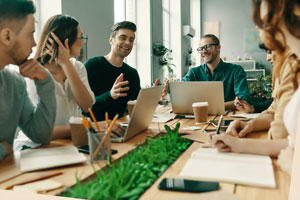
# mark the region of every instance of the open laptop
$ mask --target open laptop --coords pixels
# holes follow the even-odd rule
[[[112,137],[111,140],[113,142],[123,142],[131,138],[148,128],[152,120],[152,118],[162,93],[163,87],[164,86],[156,86],[156,87],[141,89],[138,96],[136,104],[132,112],[131,117],[126,130],[123,137],[115,138]]]
[[[194,81],[190,82],[169,82],[171,100],[173,112],[177,114],[193,114],[192,104],[195,102],[208,102],[208,114],[212,114],[214,115],[219,114],[223,114],[225,111],[224,97],[223,82],[219,81]]]

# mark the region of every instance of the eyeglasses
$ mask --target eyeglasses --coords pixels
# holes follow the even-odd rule
[[[84,40],[82,41],[85,43],[87,43],[88,37],[87,36],[83,36],[83,35],[77,38],[78,39]]]
[[[214,45],[216,46],[220,44],[205,44],[207,45],[205,45],[201,47],[197,48],[198,53],[200,53],[204,51],[204,50],[207,51],[211,50],[211,47]]]

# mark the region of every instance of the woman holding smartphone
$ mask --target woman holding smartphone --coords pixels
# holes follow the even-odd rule
[[[55,81],[55,92],[57,105],[55,125],[52,134],[52,140],[62,138],[70,137],[71,133],[71,129],[69,123],[70,116],[80,117],[81,111],[87,112],[92,106],[95,101],[94,95],[90,88],[86,70],[83,64],[74,58],[80,56],[80,52],[83,45],[83,35],[78,21],[73,17],[66,15],[55,15],[48,20],[45,25],[38,43],[35,57],[45,68],[49,70]],[[35,88],[32,81],[27,81],[28,89],[30,97],[35,101],[37,101]],[[121,135],[124,131],[120,125],[116,124],[113,128],[113,131]],[[101,126],[105,127],[104,121]]]

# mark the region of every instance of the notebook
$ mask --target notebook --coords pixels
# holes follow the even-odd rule
[[[20,167],[22,172],[26,172],[44,169],[62,166],[68,165],[85,162],[87,160],[85,156],[81,153],[79,153],[76,147],[72,146],[65,146],[61,147],[55,147],[51,148],[29,149],[22,151],[21,152],[21,160]]]
[[[144,130],[147,129],[150,124],[152,120],[153,115],[160,99],[163,88],[163,86],[156,86],[156,87],[141,89],[138,96],[137,101],[132,112],[131,117],[123,137],[115,138],[112,137],[111,140],[113,142],[123,142],[133,137]]]
[[[224,95],[223,86],[223,82],[219,81],[194,81],[190,82],[169,82],[170,90],[170,94],[172,105],[173,112],[177,114],[193,114],[192,104],[195,102],[208,102],[208,114],[214,114],[212,115],[221,114],[225,113]]]
[[[200,148],[193,152],[190,158],[185,165],[180,174],[180,176],[191,178],[204,180],[215,181],[227,182],[246,185],[264,187],[271,188],[275,188],[276,184],[272,162],[269,156],[254,155],[250,154],[228,153],[222,153],[217,151],[217,149],[208,149]]]

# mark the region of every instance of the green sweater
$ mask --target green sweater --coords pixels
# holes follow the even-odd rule
[[[201,65],[197,67],[192,68],[186,75],[183,79],[186,81],[222,81],[224,88],[224,94],[225,102],[232,101],[237,96],[249,102],[249,95],[250,95],[246,78],[246,74],[242,67],[238,65],[233,64],[224,62],[221,60],[219,64],[214,71],[213,75],[212,77],[206,64]]]
[[[20,74],[8,68],[5,68],[0,71],[0,128],[1,132],[0,137],[0,142],[6,142],[12,146],[15,135],[16,129],[18,126],[30,139],[36,143],[45,144],[49,143],[50,141],[55,119],[56,109],[56,103],[54,91],[54,83],[52,78],[49,74],[45,81],[35,81],[39,98],[39,102],[36,108],[28,97],[25,80]],[[0,161],[7,155],[7,151],[3,144],[0,143]]]
[[[116,67],[111,64],[102,56],[99,57],[95,57],[90,59],[85,62],[85,66],[87,71],[89,83],[90,86],[95,95],[96,101],[92,109],[95,116],[98,121],[105,120],[105,112],[108,112],[110,120],[117,114],[121,117],[124,113],[126,109],[128,100],[136,100],[140,90],[140,81],[139,76],[136,70],[124,62],[122,67]],[[128,80],[130,89],[127,93],[127,97],[120,97],[115,100],[111,97],[110,91],[116,79],[122,72],[124,75],[124,81]]]

